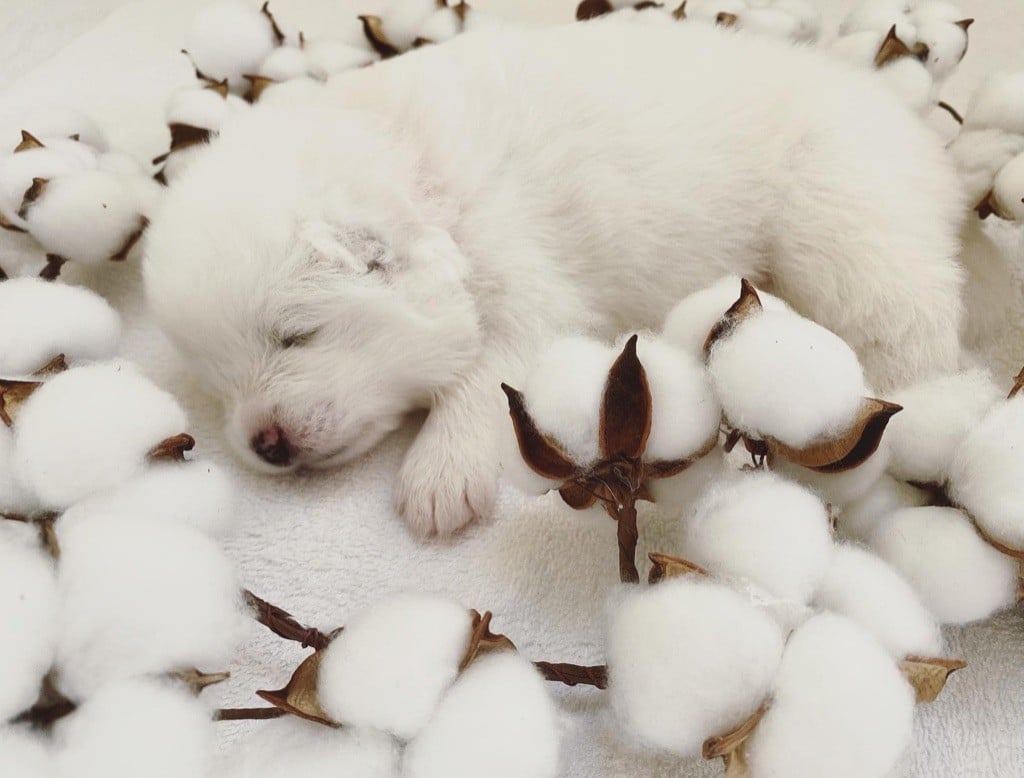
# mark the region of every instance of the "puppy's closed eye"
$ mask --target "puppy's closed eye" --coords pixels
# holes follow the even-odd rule
[[[320,330],[311,330],[309,331],[293,333],[278,336],[278,344],[281,349],[290,349],[300,347],[309,344],[318,334]]]

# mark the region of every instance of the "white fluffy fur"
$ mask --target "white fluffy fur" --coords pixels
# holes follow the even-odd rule
[[[987,544],[978,536],[967,517],[957,509],[937,507],[905,508],[892,514],[876,528],[869,539],[870,546],[901,573],[917,591],[925,604],[941,624],[961,624],[980,620],[1015,603],[1019,565],[1011,558],[1003,555]]]
[[[308,62],[308,75],[318,79],[325,79],[332,75],[354,68],[366,66],[377,60],[378,56],[374,52],[359,48],[340,41],[323,39],[307,41],[304,48]]]
[[[664,338],[700,360],[704,359],[703,348],[708,335],[713,327],[738,298],[741,291],[741,280],[737,275],[725,276],[707,287],[686,296],[670,310],[665,320],[662,331]],[[788,306],[782,300],[759,289],[758,293],[765,310],[787,310]]]
[[[264,465],[249,448],[250,437],[271,422],[284,428],[297,445],[292,466],[335,466],[367,451],[416,406],[432,409],[397,478],[396,506],[419,531],[450,532],[491,509],[498,466],[497,435],[504,411],[499,381],[514,382],[550,333],[586,328],[603,338],[656,326],[678,300],[732,272],[765,283],[800,311],[837,332],[859,351],[874,385],[884,388],[957,366],[961,284],[956,230],[963,206],[950,162],[934,136],[867,73],[860,73],[819,53],[755,35],[736,35],[704,24],[634,25],[610,19],[543,30],[514,30],[468,35],[332,79],[326,88],[259,106],[225,126],[219,138],[176,183],[147,235],[146,290],[154,316],[227,404],[228,438],[242,459],[269,473],[289,470]],[[311,335],[302,347],[281,347],[292,335]]]
[[[477,778],[485,764],[487,775],[493,778],[555,778],[559,773],[559,730],[555,708],[542,679],[529,661],[511,651],[481,656],[461,674],[441,701],[429,723],[404,751],[403,778]]]
[[[813,322],[788,312],[765,311],[749,318],[714,344],[708,357],[708,370],[726,416],[733,426],[757,437],[771,436],[789,445],[798,447],[846,429],[854,420],[866,391],[862,369],[853,350],[836,335]]]
[[[881,645],[851,621],[833,614],[821,614],[807,621],[790,636],[774,685],[772,704],[745,748],[752,775],[792,778],[882,778],[889,773],[911,738],[914,694],[894,662]]]
[[[806,603],[817,588],[828,567],[832,549],[828,515],[825,507],[814,494],[769,472],[740,474],[713,485],[684,524],[683,534],[684,556],[716,573],[742,579],[767,591],[778,598]]]
[[[948,477],[955,450],[963,439],[991,407],[1005,396],[986,369],[975,369],[918,383],[891,395],[889,399],[903,406],[903,410],[892,418],[886,430],[885,437],[892,451],[889,471],[900,480],[944,484]]]
[[[970,513],[988,535],[1011,548],[1024,549],[1024,454],[1020,448],[1024,435],[1024,396],[1019,396],[996,406],[970,430],[952,458],[950,477],[950,496]]]
[[[239,89],[246,85],[243,74],[256,73],[259,66],[274,46],[275,42],[270,22],[259,10],[256,4],[227,0],[202,7],[196,14],[186,35],[185,46],[196,67],[206,75],[217,80],[227,78],[232,88]]]
[[[16,278],[0,284],[0,374],[8,376],[26,375],[42,367],[59,353],[63,353],[69,362],[87,361],[112,357],[116,349],[121,331],[120,317],[102,297],[87,288],[51,283],[36,278]]]
[[[939,656],[943,647],[938,625],[910,584],[891,566],[874,554],[855,545],[837,545],[828,571],[814,598],[815,605],[855,620],[875,636],[897,660],[910,655],[925,656]]]
[[[706,738],[731,730],[757,709],[768,696],[782,654],[783,640],[779,627],[744,596],[716,583],[687,577],[630,592],[613,611],[608,635],[609,691],[612,705],[629,733],[648,746],[685,757],[697,757]]]
[[[71,521],[59,520],[57,530],[62,552],[58,575],[61,604],[57,659],[60,688],[73,699],[81,700],[113,680],[194,668],[212,671],[226,669],[236,647],[251,622],[244,614],[234,568],[216,543],[193,528],[167,522],[145,522],[132,515],[94,514]]]
[[[374,727],[405,739],[413,738],[426,724],[445,692],[455,679],[470,637],[471,617],[467,610],[456,602],[440,596],[420,594],[399,594],[379,601],[347,623],[345,629],[328,647],[320,667],[318,693],[325,712],[334,720],[345,725]]]
[[[56,732],[58,778],[136,778],[141,775],[151,778],[199,778],[206,775],[210,764],[215,726],[206,707],[186,690],[153,680],[133,680],[111,684],[100,690],[72,714],[59,722]]]
[[[151,449],[163,440],[188,430],[187,418],[173,397],[144,378],[128,363],[116,361],[72,369],[50,379],[31,395],[20,410],[15,428],[16,462],[25,484],[30,487],[44,506],[55,509],[62,509],[83,498],[113,487],[141,472]]]
[[[866,541],[876,526],[889,515],[902,508],[924,506],[930,499],[928,493],[896,479],[889,475],[884,475],[859,498],[843,506],[837,517],[837,529],[846,537],[857,540]]]
[[[37,700],[43,676],[49,671],[56,644],[57,590],[53,563],[38,546],[13,528],[0,525],[0,624],[4,625],[0,631],[0,722],[10,718],[32,706]]]
[[[333,729],[292,716],[288,716],[261,725],[224,755],[215,775],[231,778],[320,778],[327,775],[349,778],[397,778],[399,755],[397,745],[390,736],[371,730],[351,728]]]
[[[911,57],[902,57],[882,67],[878,72],[883,81],[911,110],[924,115],[930,111],[935,102],[935,85],[932,75],[924,64]]]
[[[53,762],[45,741],[41,736],[20,727],[0,725],[0,775],[9,776],[13,778],[53,778]]]

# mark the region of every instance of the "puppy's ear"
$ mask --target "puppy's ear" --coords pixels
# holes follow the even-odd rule
[[[314,219],[302,222],[298,228],[296,249],[304,260],[314,267],[319,267],[349,275],[356,276],[386,270],[393,262],[393,250],[389,244],[369,230],[339,227],[321,219]]]

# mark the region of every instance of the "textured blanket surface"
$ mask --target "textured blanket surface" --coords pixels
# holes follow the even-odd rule
[[[509,635],[530,658],[589,663],[601,662],[604,601],[618,579],[613,524],[598,513],[570,513],[552,499],[527,500],[503,488],[496,518],[449,543],[421,543],[410,538],[391,508],[391,490],[402,453],[416,430],[413,423],[362,460],[334,474],[273,480],[238,471],[243,493],[238,530],[228,544],[246,586],[311,623],[325,628],[344,623],[351,613],[389,591],[421,588],[454,594],[469,607],[495,612],[494,629]],[[199,0],[148,0],[130,5],[121,0],[41,0],[31,3],[0,2],[0,143],[17,134],[18,117],[34,106],[71,103],[95,115],[116,146],[148,158],[165,150],[162,104],[170,90],[190,77],[189,67],[179,53],[185,28]],[[954,676],[941,701],[919,710],[914,743],[896,774],[921,778],[1024,776],[1024,617],[1018,612],[947,634],[951,655],[966,657],[970,667]],[[108,296],[126,317],[124,355],[137,361],[150,376],[177,394],[190,412],[201,452],[226,463],[216,403],[195,384],[166,341],[144,317],[136,266],[106,268],[89,276],[69,272],[69,280],[88,284]],[[636,754],[618,742],[601,692],[558,689],[564,724],[565,776],[719,776],[722,767]],[[1024,3],[1020,0],[961,0],[960,5],[979,21],[972,30],[972,48],[961,71],[944,94],[959,106],[981,74],[992,69],[1024,69]],[[231,681],[215,690],[223,705],[256,706],[253,690],[281,687],[304,653],[255,629],[233,667]],[[378,0],[274,0],[276,14],[309,30],[354,24],[355,13],[379,10]],[[572,0],[479,0],[478,7],[531,23],[552,23],[572,18]],[[991,350],[1002,371],[1024,356],[1024,319],[1017,310],[1007,322],[1005,338]],[[673,523],[650,512],[642,514],[642,551],[675,548]],[[848,4],[845,0],[820,0],[828,21],[836,21]],[[221,724],[224,747],[255,724]],[[1005,235],[1010,250],[1022,258],[1019,235]]]

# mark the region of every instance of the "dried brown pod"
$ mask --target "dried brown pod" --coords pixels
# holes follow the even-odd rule
[[[742,279],[740,295],[736,302],[729,308],[712,328],[707,337],[703,346],[703,354],[706,361],[715,342],[729,334],[740,324],[763,309],[762,303],[755,287],[746,279]]]
[[[599,441],[601,454],[604,459],[639,459],[644,452],[651,429],[652,417],[652,399],[646,373],[637,355],[638,335],[633,335],[627,342],[622,352],[611,368],[605,388],[600,412]]]
[[[12,427],[19,408],[43,383],[36,381],[0,380],[0,420],[8,427]]]
[[[516,647],[508,637],[490,632],[490,623],[493,615],[489,610],[481,614],[475,610],[471,610],[472,620],[471,634],[464,654],[459,666],[459,672],[463,671],[473,663],[479,656],[489,653],[508,650],[515,651]]]
[[[202,691],[208,687],[225,681],[230,678],[230,672],[204,673],[195,668],[175,672],[170,674],[172,678],[185,684],[194,695],[198,696]]]
[[[362,24],[364,34],[370,44],[383,60],[396,56],[402,52],[388,39],[383,29],[383,23],[380,17],[375,15],[359,15],[359,19]]]
[[[270,24],[275,38],[276,43],[278,46],[282,45],[286,37],[280,28],[274,16],[269,9],[269,0],[261,6],[261,12],[266,18]]]
[[[146,457],[152,462],[174,461],[178,462],[185,461],[185,453],[193,449],[196,442],[192,436],[186,433],[182,433],[166,439],[152,448]]]
[[[656,552],[652,552],[648,555],[652,565],[649,575],[648,583],[653,585],[664,580],[669,580],[689,575],[694,575],[700,577],[707,577],[711,574],[704,567],[685,559]]]
[[[1013,385],[1007,396],[1007,399],[1013,399],[1024,387],[1024,368],[1022,368],[1015,377]]]
[[[250,103],[256,102],[267,88],[277,82],[273,79],[262,75],[243,74],[243,78],[249,82],[249,86],[244,96],[245,100]]]
[[[324,655],[322,651],[317,651],[304,660],[295,671],[286,685],[282,689],[270,691],[262,690],[255,692],[259,697],[289,714],[332,727],[340,726],[328,716],[321,706],[317,691],[320,665]]]
[[[170,152],[178,151],[196,145],[208,143],[212,135],[211,129],[199,127],[182,123],[172,123],[168,126],[171,136]],[[154,164],[160,164],[157,160],[164,161],[166,156],[161,159],[160,157],[154,159]]]
[[[62,269],[68,260],[61,256],[56,254],[48,253],[46,256],[46,263],[39,273],[39,278],[49,281],[54,281],[59,277]]]
[[[929,49],[924,43],[917,43],[912,47],[908,46],[905,42],[900,39],[895,24],[889,30],[874,59],[874,67],[880,68],[898,59],[905,57],[912,57],[922,61],[926,60],[929,54]]]
[[[577,475],[577,467],[551,439],[541,433],[527,411],[522,393],[508,385],[503,383],[501,387],[508,399],[510,415],[513,423],[521,456],[529,467],[543,477],[555,480],[568,480]]]
[[[29,132],[23,129],[21,132],[21,139],[17,146],[14,149],[14,153],[18,153],[24,151],[39,148],[43,148],[44,144],[37,138]]]
[[[777,440],[769,438],[765,441],[770,458],[777,457],[820,473],[833,473],[844,472],[859,466],[877,451],[886,427],[893,416],[903,409],[901,405],[874,398],[865,398],[862,402],[857,417],[850,427],[833,437],[801,448],[791,447]]]
[[[959,659],[908,656],[899,663],[900,669],[915,691],[917,704],[931,703],[935,701],[944,688],[949,676],[953,673],[967,666],[967,662]]]
[[[44,377],[60,373],[65,371],[69,368],[65,356],[62,352],[54,357],[41,367],[32,373],[33,377]]]
[[[577,7],[575,13],[577,21],[583,21],[601,16],[612,12],[614,9],[609,0],[582,0]]]
[[[721,12],[716,15],[716,24],[727,27],[732,27],[738,24],[739,18],[737,14],[726,12]]]
[[[720,758],[724,760],[725,775],[731,778],[744,778],[750,774],[744,755],[744,749],[746,742],[754,732],[767,711],[769,706],[765,704],[738,726],[730,732],[708,738],[703,744],[702,755],[704,759],[709,760]]]
[[[32,183],[25,192],[17,214],[22,219],[26,218],[27,213],[32,204],[36,202],[44,193],[50,180],[43,178],[37,177],[32,179]]]
[[[686,8],[687,4],[687,0],[683,0],[680,6],[671,13],[674,19],[678,20],[687,19]]]
[[[148,218],[144,215],[140,215],[137,228],[127,236],[120,248],[109,258],[113,261],[125,261],[133,247],[138,243],[149,224]]]
[[[23,228],[16,225],[11,222],[0,212],[0,228],[13,232],[22,233],[28,232]]]
[[[205,82],[204,89],[214,92],[226,99],[229,93],[229,86],[228,81],[226,78],[219,81],[214,81],[210,79],[204,79]]]
[[[970,18],[965,18],[954,23],[959,27],[966,33],[969,29],[974,23],[976,19]]]

